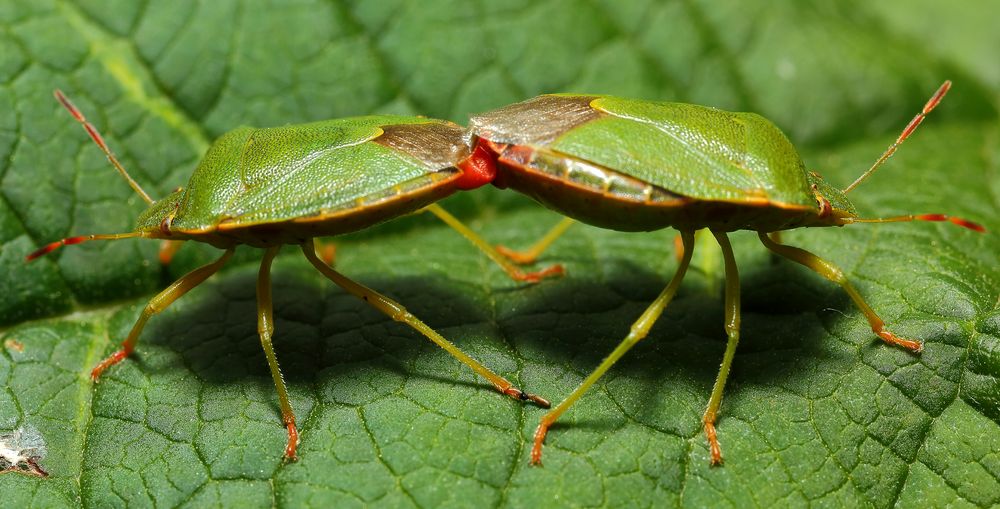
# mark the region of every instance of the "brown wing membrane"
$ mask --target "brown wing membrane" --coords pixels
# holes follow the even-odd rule
[[[589,104],[596,96],[570,96],[544,95],[470,118],[470,132],[478,136],[496,143],[519,145],[542,145],[550,142],[567,131],[581,124],[600,118],[604,114],[594,109]]]
[[[435,170],[455,166],[469,156],[470,152],[469,148],[465,143],[459,142],[463,137],[463,129],[456,124],[440,122],[433,123],[392,125],[383,127],[384,133],[373,141],[384,146],[408,153],[426,164],[430,169]]]

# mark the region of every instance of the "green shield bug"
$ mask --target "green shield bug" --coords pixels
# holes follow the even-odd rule
[[[47,245],[27,256],[29,261],[63,246],[91,240],[109,240],[140,237],[176,241],[203,241],[226,251],[215,261],[187,273],[149,301],[120,349],[98,364],[90,374],[94,380],[133,351],[147,320],[219,270],[231,257],[237,245],[244,244],[265,249],[257,283],[258,332],[278,395],[282,418],[289,434],[284,456],[294,460],[298,441],[296,422],[272,344],[273,328],[270,267],[282,244],[299,244],[306,258],[328,279],[393,319],[409,325],[490,382],[502,394],[548,408],[547,400],[524,392],[465,353],[392,300],[342,275],[317,257],[312,237],[349,233],[421,209],[431,211],[487,252],[516,280],[533,282],[562,272],[558,266],[531,273],[522,272],[433,202],[459,190],[483,185],[482,156],[473,158],[464,140],[464,130],[453,123],[419,117],[376,115],[262,129],[244,127],[228,132],[212,144],[190,178],[188,185],[155,202],[124,169],[98,132],[61,92],[55,91],[56,98],[72,114],[134,190],[149,204],[132,232],[70,237]]]
[[[516,261],[531,261],[575,220],[620,231],[650,231],[672,226],[680,231],[682,250],[678,269],[665,289],[632,325],[627,337],[569,396],[542,417],[535,433],[531,461],[539,465],[547,429],[619,359],[647,333],[674,296],[690,262],[695,230],[710,229],[721,247],[725,266],[725,329],[729,340],[702,422],[713,464],[721,464],[722,456],[715,426],[724,388],[739,339],[740,311],[739,278],[727,231],[756,230],[762,243],[772,252],[803,265],[841,286],[865,315],[873,331],[885,342],[919,353],[923,343],[894,335],[835,265],[805,250],[781,244],[776,237],[779,231],[801,227],[836,226],[858,223],[905,221],[947,221],[980,232],[985,230],[976,223],[938,213],[877,219],[860,218],[846,194],[882,165],[938,104],[951,85],[945,82],[870,169],[843,191],[831,186],[816,173],[809,171],[787,137],[771,122],[753,113],[734,113],[697,105],[631,100],[608,96],[568,94],[547,95],[472,117],[469,129],[471,141],[477,149],[485,147],[496,164],[495,185],[520,191],[567,217],[527,253],[507,252]]]

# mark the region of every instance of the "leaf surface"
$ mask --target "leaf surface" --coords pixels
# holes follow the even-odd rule
[[[833,505],[989,507],[1000,503],[1000,138],[996,7],[985,1],[946,7],[932,1],[824,4],[718,1],[299,2],[14,1],[0,4],[0,374],[0,432],[34,425],[46,440],[48,479],[0,474],[0,498],[15,506],[444,506],[641,505],[714,506]],[[239,125],[269,126],[372,113],[420,114],[465,122],[469,115],[546,92],[573,91],[690,102],[763,114],[786,131],[810,167],[842,186],[864,171],[945,77],[956,83],[948,97],[892,161],[850,196],[867,217],[943,211],[984,223],[984,236],[945,224],[891,224],[790,232],[783,238],[840,264],[894,332],[927,341],[920,357],[882,345],[841,290],[798,265],[772,260],[751,233],[732,235],[741,273],[743,306],[742,338],[718,423],[726,465],[711,469],[700,420],[724,349],[721,257],[708,235],[699,236],[692,268],[677,297],[651,333],[550,430],[542,469],[527,465],[531,437],[542,410],[505,399],[438,348],[327,283],[289,246],[274,264],[276,347],[302,431],[300,462],[281,464],[285,433],[256,331],[254,287],[259,253],[243,248],[225,270],[149,322],[135,355],[92,385],[88,371],[124,338],[147,300],[176,277],[218,255],[208,246],[186,245],[166,269],[156,262],[157,243],[126,240],[71,247],[26,265],[22,257],[44,243],[71,235],[129,230],[143,205],[50,94],[59,87],[87,114],[140,183],[156,197],[182,184],[212,139]],[[457,234],[430,218],[414,215],[338,240],[338,270],[394,298],[473,356],[528,390],[560,401],[610,352],[676,269],[670,231],[631,235],[576,225],[540,261],[566,264],[568,276],[533,286],[515,284]],[[492,242],[526,247],[560,218],[522,196],[485,188],[443,202]]]

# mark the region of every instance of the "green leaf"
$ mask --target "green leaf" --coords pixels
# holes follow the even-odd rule
[[[0,334],[1,432],[33,425],[46,440],[48,478],[0,474],[0,498],[12,506],[448,506],[749,505],[991,506],[1000,504],[1000,146],[997,8],[985,0],[953,6],[930,1],[807,3],[687,1],[315,2],[169,2],[18,0],[0,4]],[[784,239],[839,264],[895,333],[927,341],[919,357],[879,343],[841,289],[798,266],[770,258],[751,233],[733,234],[742,280],[742,337],[718,426],[726,464],[711,469],[700,421],[723,351],[720,255],[704,235],[681,291],[652,332],[550,430],[541,469],[527,465],[531,437],[542,410],[505,399],[442,350],[327,283],[290,247],[274,264],[276,347],[302,431],[300,462],[281,464],[285,433],[256,331],[254,287],[259,253],[242,248],[227,269],[149,322],[135,355],[92,385],[87,372],[122,340],[148,299],[177,276],[218,255],[208,246],[186,245],[168,269],[156,263],[157,243],[128,240],[75,246],[26,265],[22,257],[42,244],[68,235],[129,230],[143,205],[50,94],[59,87],[87,114],[142,185],[156,197],[182,184],[211,140],[237,125],[276,125],[375,112],[417,113],[464,122],[470,114],[550,91],[579,91],[692,102],[761,113],[786,130],[813,169],[842,186],[864,171],[945,77],[956,86],[911,141],[851,197],[867,217],[941,211],[982,222],[990,232],[982,235],[945,224],[908,223],[789,232]],[[533,286],[517,285],[455,233],[430,218],[416,215],[338,240],[338,270],[397,299],[471,355],[528,390],[559,402],[615,347],[675,270],[671,230],[632,235],[576,225],[540,262],[566,264],[568,276]],[[456,196],[442,203],[493,242],[526,247],[559,218],[515,193],[490,189]]]

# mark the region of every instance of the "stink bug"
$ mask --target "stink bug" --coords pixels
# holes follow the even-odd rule
[[[905,221],[947,221],[982,233],[980,225],[938,213],[877,219],[861,219],[846,194],[882,165],[936,106],[951,86],[946,81],[869,170],[843,191],[831,186],[816,173],[809,171],[787,137],[771,122],[753,113],[733,113],[691,104],[650,102],[606,96],[566,94],[542,96],[473,117],[469,130],[478,155],[484,149],[496,163],[495,186],[520,191],[567,217],[527,253],[507,252],[516,261],[531,261],[575,220],[619,231],[650,231],[672,226],[680,231],[682,250],[678,270],[662,292],[632,326],[626,338],[567,398],[542,417],[535,433],[531,461],[539,465],[547,429],[619,359],[647,333],[674,296],[690,262],[695,230],[710,229],[721,247],[725,266],[725,327],[728,339],[722,363],[702,421],[713,464],[721,464],[722,456],[715,426],[724,387],[739,339],[740,303],[738,271],[726,232],[743,229],[757,231],[762,244],[775,253],[803,265],[841,286],[865,315],[873,330],[884,342],[919,353],[923,344],[894,335],[835,265],[804,250],[782,244],[775,238],[779,231],[801,227],[836,226],[858,223]]]
[[[71,237],[47,245],[27,256],[29,261],[63,246],[91,240],[110,240],[139,237],[177,241],[206,242],[225,251],[217,260],[186,274],[150,300],[119,350],[98,364],[90,374],[94,380],[133,351],[147,320],[219,270],[232,255],[237,245],[244,244],[265,249],[257,283],[259,335],[276,389],[288,438],[284,456],[294,460],[298,441],[297,426],[271,341],[273,330],[270,267],[282,244],[299,244],[306,258],[327,278],[393,319],[408,324],[489,381],[500,392],[521,401],[530,401],[548,408],[547,400],[524,392],[465,353],[407,311],[402,305],[344,276],[317,257],[312,237],[349,233],[426,207],[483,249],[515,279],[530,282],[562,272],[559,266],[532,273],[523,273],[433,202],[459,190],[483,185],[479,159],[472,158],[461,127],[445,121],[416,117],[381,115],[350,118],[264,129],[241,127],[220,137],[208,150],[186,186],[155,202],[131,177],[97,131],[62,93],[56,90],[55,97],[72,114],[135,191],[149,204],[132,232]]]

